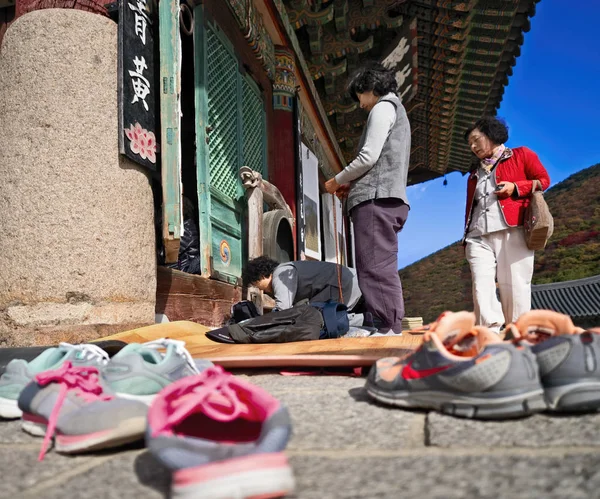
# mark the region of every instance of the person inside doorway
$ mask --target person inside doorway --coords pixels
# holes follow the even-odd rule
[[[177,262],[170,264],[164,263],[164,245],[160,245],[162,251],[159,255],[159,265],[163,265],[170,268],[193,274],[201,274],[199,233],[197,228],[195,210],[194,205],[189,198],[183,196],[183,215],[184,219],[183,228],[183,232],[180,239],[180,245]],[[154,215],[158,218],[157,236],[162,242],[162,208],[158,215]]]

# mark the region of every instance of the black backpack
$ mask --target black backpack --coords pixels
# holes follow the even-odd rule
[[[228,343],[280,343],[335,338],[343,335],[349,330],[347,309],[345,305],[334,302],[319,302],[315,303],[298,305],[291,308],[270,313],[245,320],[239,323],[230,324],[226,327],[206,332],[207,336],[216,341]]]
[[[231,316],[227,324],[239,323],[245,320],[261,316],[254,302],[248,300],[244,300],[239,302],[232,305],[231,310]]]

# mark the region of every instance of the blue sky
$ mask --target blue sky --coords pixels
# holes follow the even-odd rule
[[[600,30],[597,23],[600,18],[600,0],[581,0],[575,4],[560,0],[543,0],[537,4],[536,14],[531,21],[531,30],[524,35],[525,41],[503,97],[498,116],[504,118],[509,126],[509,146],[526,146],[535,151],[550,174],[553,185],[580,170],[600,162]],[[411,209],[407,223],[399,236],[399,269],[406,266],[460,239],[463,231],[467,176],[459,173],[447,175],[448,185],[444,187],[441,178],[408,188],[408,193]]]

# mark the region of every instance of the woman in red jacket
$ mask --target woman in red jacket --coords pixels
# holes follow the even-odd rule
[[[502,325],[514,321],[531,308],[531,282],[534,264],[534,251],[527,248],[523,226],[525,209],[528,205],[534,180],[540,180],[543,190],[548,188],[550,181],[549,175],[534,152],[525,147],[509,148],[504,145],[508,138],[508,128],[502,121],[494,117],[487,117],[479,120],[464,134],[470,148],[480,161],[477,167],[472,170],[467,183],[467,195],[464,242],[472,276],[474,306],[478,324],[487,326],[498,332]],[[499,300],[496,286],[498,282]]]

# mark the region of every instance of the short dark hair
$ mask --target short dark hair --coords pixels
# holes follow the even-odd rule
[[[357,94],[372,91],[374,95],[380,97],[392,92],[397,93],[397,84],[394,71],[386,68],[379,62],[372,61],[367,63],[351,75],[348,81],[347,90],[354,101],[358,101]]]
[[[508,128],[504,120],[493,116],[487,116],[476,121],[475,124],[467,129],[464,135],[465,140],[468,144],[468,139],[470,134],[473,130],[477,129],[488,138],[492,142],[498,145],[505,143],[509,139]]]
[[[280,263],[266,256],[261,256],[247,262],[247,264],[242,274],[243,283],[246,287],[253,284],[262,279],[271,276],[276,268]]]

